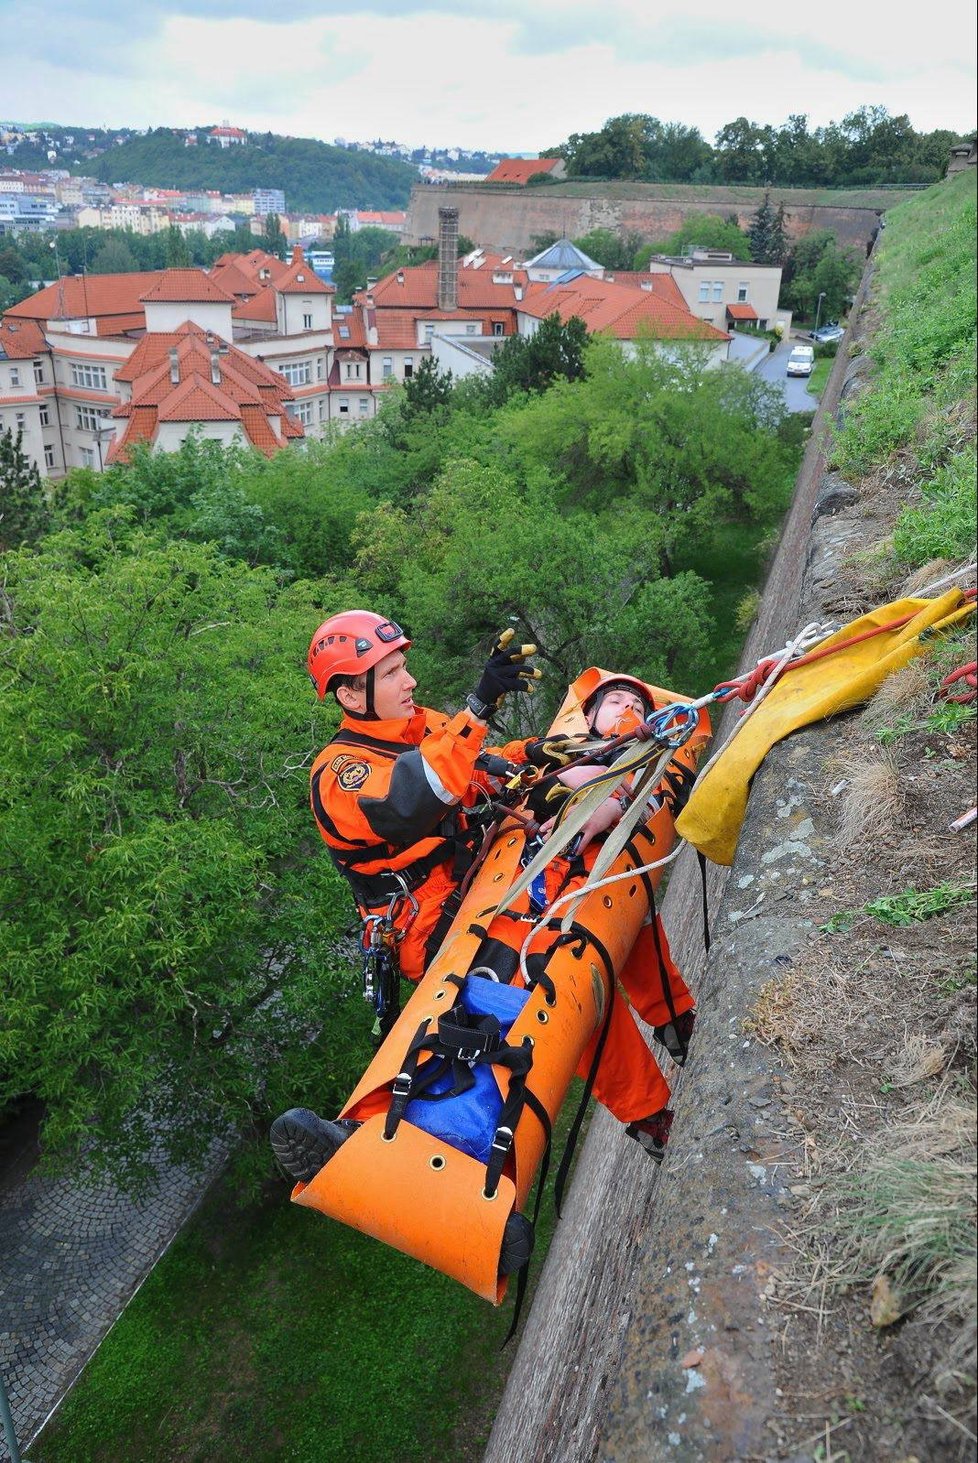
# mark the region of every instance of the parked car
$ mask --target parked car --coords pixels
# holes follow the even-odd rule
[[[810,332],[810,339],[822,344],[835,342],[841,339],[845,333],[845,327],[833,322],[829,322],[822,326],[816,331]]]
[[[813,370],[815,359],[814,348],[810,346],[798,345],[793,347],[789,355],[787,365],[787,376],[809,376]]]

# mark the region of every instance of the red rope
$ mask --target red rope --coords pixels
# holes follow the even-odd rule
[[[941,681],[938,694],[942,696],[945,701],[961,704],[967,704],[975,701],[978,696],[978,662],[973,661],[958,668],[947,676]],[[963,682],[969,689],[962,694],[956,695],[948,694],[950,687],[958,682]]]
[[[738,698],[746,702],[751,701],[777,663],[778,656],[770,656],[758,663],[754,670],[738,680],[722,682],[715,687],[716,699],[722,703]],[[826,657],[866,640],[906,625],[920,611],[913,611],[904,616],[856,635],[829,647],[818,648],[786,664],[780,674]],[[961,593],[964,601],[975,601],[978,589],[970,589]],[[975,694],[973,690],[968,696],[947,698],[953,700],[971,700]],[[968,684],[974,686],[976,678],[965,675]],[[961,672],[955,672],[955,679]]]

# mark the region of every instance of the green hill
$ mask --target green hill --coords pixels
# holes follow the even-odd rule
[[[289,211],[332,212],[339,208],[389,209],[405,206],[418,173],[412,166],[398,160],[332,146],[319,141],[266,134],[249,134],[249,143],[224,149],[204,141],[210,125],[199,129],[200,143],[190,148],[168,128],[160,128],[107,149],[97,157],[72,164],[72,171],[111,183],[132,182],[157,187],[218,190],[229,193],[246,192],[257,187],[283,188]]]

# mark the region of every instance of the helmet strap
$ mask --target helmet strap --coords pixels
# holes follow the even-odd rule
[[[344,714],[352,719],[367,720],[377,720],[374,700],[375,678],[374,670],[372,666],[365,674],[365,708],[363,712],[358,712],[344,708]]]

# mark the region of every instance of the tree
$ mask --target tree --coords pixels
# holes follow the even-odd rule
[[[8,244],[0,250],[0,275],[5,276],[8,281],[14,284],[23,283],[27,278],[27,271],[22,256],[16,248]]]
[[[532,336],[510,336],[493,357],[493,375],[482,385],[486,399],[497,406],[515,392],[543,392],[558,378],[577,380],[585,373],[584,357],[588,338],[585,322],[573,315],[565,324],[555,312],[543,320]]]
[[[788,256],[782,282],[782,297],[786,306],[797,314],[810,319],[816,315],[818,295],[822,293],[825,297],[822,310],[822,320],[837,318],[844,313],[859,278],[861,263],[853,252],[840,250],[833,234],[825,229],[811,232],[797,241]]]
[[[36,542],[46,531],[49,523],[49,512],[37,466],[31,462],[22,448],[22,431],[18,430],[16,437],[10,429],[0,430],[0,550]]]
[[[634,268],[639,269],[646,267],[652,254],[657,253],[679,256],[692,247],[697,247],[726,250],[736,258],[746,260],[751,259],[749,239],[735,222],[723,219],[716,215],[692,213],[685,216],[682,227],[673,234],[662,240],[642,247],[635,254]]]
[[[263,1129],[272,1114],[297,1101],[323,1102],[325,1089],[349,1082],[363,1054],[343,1051],[342,1023],[358,1004],[341,997],[329,949],[348,908],[328,859],[309,857],[307,764],[323,733],[314,729],[297,638],[323,615],[313,587],[282,591],[273,573],[226,562],[207,546],[148,539],[117,514],[101,513],[79,530],[47,536],[37,551],[7,555],[0,661],[5,690],[0,707],[0,815],[5,853],[0,865],[0,963],[4,971],[4,1020],[0,1028],[0,1106],[29,1090],[45,1102],[44,1152],[65,1161],[81,1157],[134,1190],[150,1175],[154,1145],[176,1160],[200,1160],[217,1136]],[[328,1049],[314,1048],[309,1039],[327,1020],[338,1024]]]
[[[105,240],[94,253],[91,264],[91,272],[95,274],[124,273],[137,272],[140,266],[128,239],[112,237]]]
[[[773,145],[774,136],[772,128],[755,124],[742,116],[723,126],[716,135],[715,141],[717,170],[722,181],[750,183],[763,181],[769,176],[764,153]]]
[[[191,262],[190,252],[187,241],[180,229],[172,226],[165,231],[165,263],[167,268],[185,268],[190,266]]]
[[[406,401],[406,413],[409,418],[429,416],[448,405],[451,399],[453,380],[451,370],[442,372],[432,356],[424,356],[416,373],[404,381],[404,393]]]
[[[766,191],[762,203],[749,221],[748,236],[750,243],[750,256],[754,263],[775,265],[783,263],[787,253],[784,206],[781,202],[776,210],[771,202],[770,193]]]
[[[608,228],[598,228],[585,235],[572,241],[582,251],[609,270],[631,270],[636,251],[641,247],[641,238],[636,234],[618,231]]]
[[[279,214],[269,213],[264,217],[263,234],[263,247],[269,253],[280,259],[285,259],[288,253],[288,241],[282,229]]]

